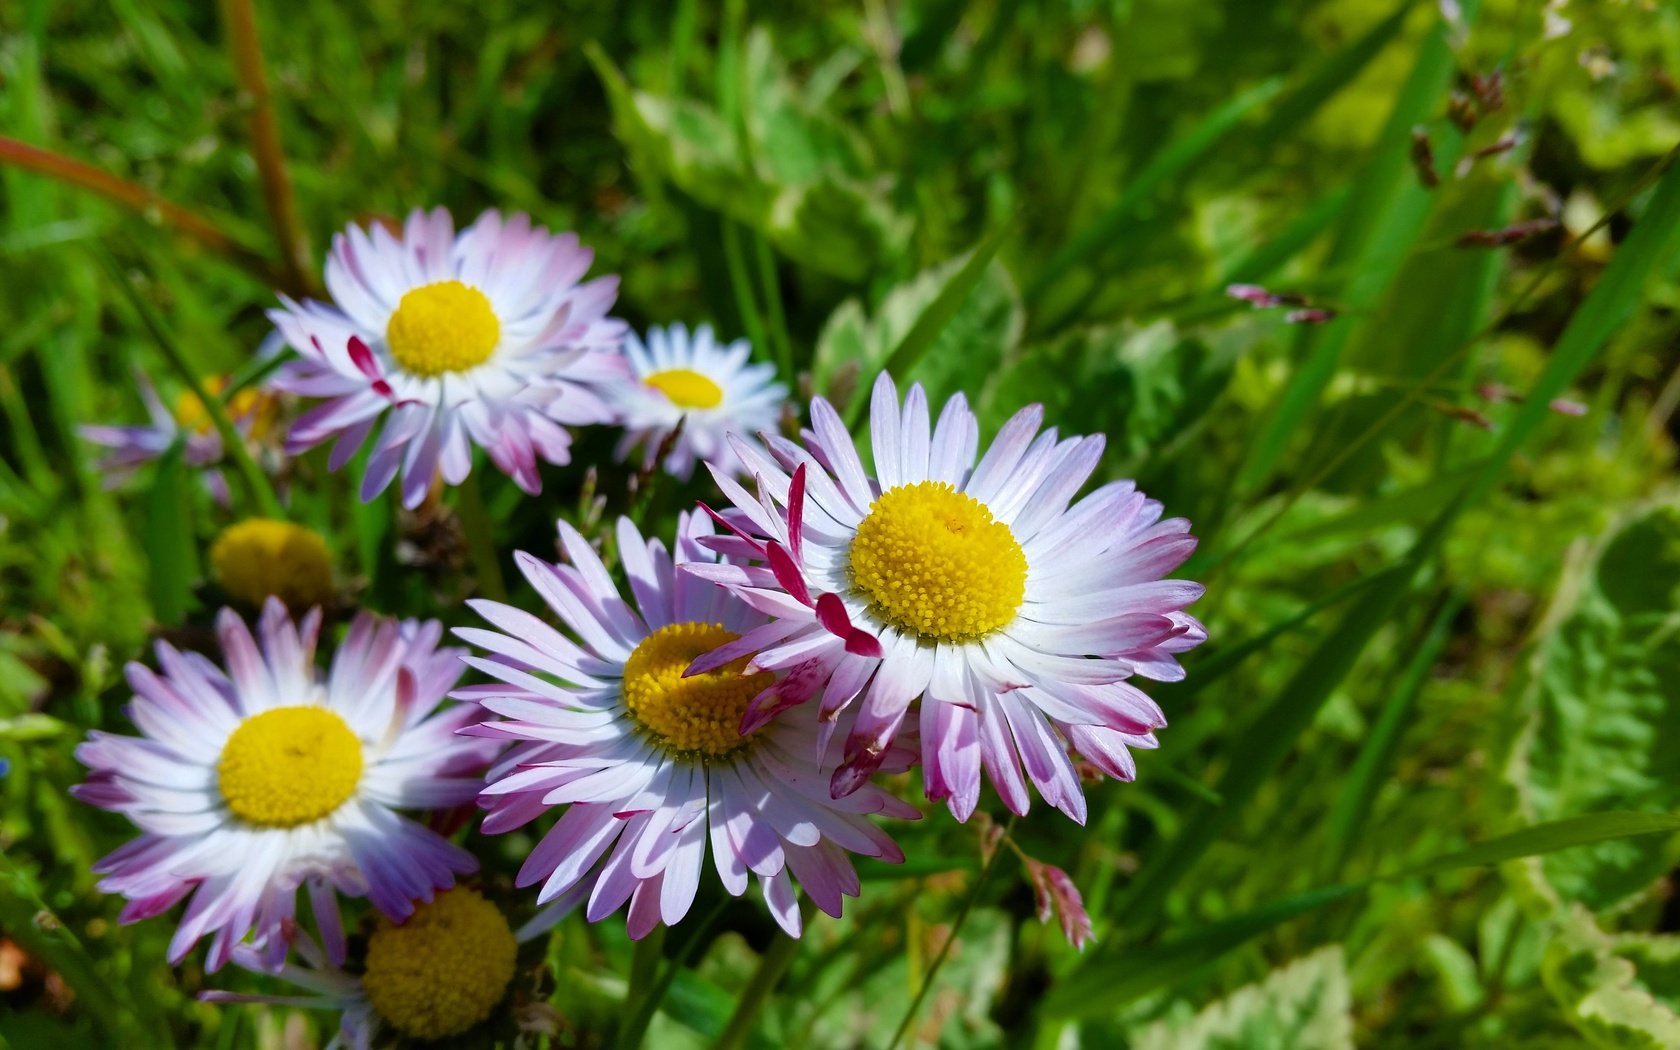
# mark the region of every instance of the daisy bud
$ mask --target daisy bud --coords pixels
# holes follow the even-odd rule
[[[223,530],[212,544],[209,555],[215,580],[229,595],[250,606],[260,606],[271,594],[296,611],[329,603],[333,595],[332,560],[322,536],[308,528],[285,521],[250,517]]]

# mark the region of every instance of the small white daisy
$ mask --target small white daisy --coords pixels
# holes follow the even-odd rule
[[[449,485],[459,484],[471,470],[471,444],[485,447],[493,463],[532,495],[541,490],[537,462],[568,463],[571,438],[566,426],[612,422],[616,416],[602,388],[624,382],[629,372],[620,349],[625,325],[605,315],[617,296],[616,275],[578,284],[594,257],[573,234],[553,235],[524,216],[487,212],[458,236],[446,210],[412,211],[398,238],[378,223],[366,230],[354,225],[335,238],[324,276],[335,303],[283,301],[269,316],[300,359],[284,365],[270,381],[279,390],[327,400],[298,419],[289,437],[288,451],[298,452],[337,436],[330,468],[342,468],[385,418],[363,480],[361,497],[372,500],[401,472],[404,503],[417,506],[438,472]]]
[[[750,345],[744,338],[721,346],[709,325],[701,325],[691,335],[683,324],[649,328],[645,344],[631,332],[625,345],[635,381],[616,388],[618,405],[626,432],[617,451],[622,460],[640,443],[644,469],[650,468],[668,436],[681,424],[681,431],[664,461],[664,470],[685,481],[692,476],[696,462],[707,462],[737,474],[742,466],[725,439],[728,433],[752,434],[775,427],[788,388],[774,381],[774,369],[766,364],[748,364]]]
[[[92,774],[72,791],[85,802],[125,814],[143,834],[98,862],[102,890],[130,898],[121,916],[126,923],[157,915],[191,897],[168,952],[177,963],[203,935],[214,934],[208,966],[218,969],[248,932],[276,963],[286,947],[275,934],[293,918],[298,888],[306,886],[328,953],[342,962],[346,942],[335,893],[368,898],[386,915],[399,919],[477,864],[470,854],[396,811],[445,809],[470,802],[481,785],[479,773],[500,749],[494,741],[456,734],[481,714],[470,704],[437,709],[464,669],[460,650],[436,648],[442,631],[437,621],[398,623],[364,614],[353,623],[324,680],[313,661],[321,619],[316,609],[295,626],[280,601],[270,598],[260,618],[261,649],[241,618],[225,608],[216,621],[227,672],[202,656],[157,643],[161,675],[136,662],[126,669],[135,695],[127,711],[143,735],[136,738],[93,731],[76,753]]]

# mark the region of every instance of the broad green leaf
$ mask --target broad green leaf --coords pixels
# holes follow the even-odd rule
[[[1620,1050],[1667,1050],[1680,1044],[1680,1014],[1653,994],[1640,980],[1640,970],[1632,961],[1615,953],[1615,940],[1603,932],[1584,908],[1577,906],[1567,913],[1557,934],[1548,945],[1542,966],[1542,980],[1563,1010],[1565,1018],[1595,1046]],[[1672,959],[1672,947],[1661,951],[1665,959]]]
[[[869,190],[864,184],[833,175],[823,175],[811,180],[785,186],[774,194],[766,215],[747,221],[765,232],[774,246],[790,258],[814,270],[852,281],[862,280],[891,252],[902,246],[907,232],[907,223],[886,204],[882,196]]]
[[[1048,417],[1069,431],[1106,433],[1111,451],[1122,458],[1137,457],[1188,430],[1216,402],[1231,377],[1232,359],[1199,340],[1182,335],[1170,322],[1161,321],[1143,328],[1128,325],[1077,330],[1044,344],[1025,347],[990,378],[980,401],[980,415],[995,427],[1026,402],[1042,402]]]
[[[1661,505],[1618,527],[1599,547],[1596,559],[1573,566],[1563,579],[1552,627],[1533,648],[1519,698],[1526,719],[1506,767],[1506,777],[1516,791],[1524,816],[1535,821],[1612,804],[1663,812],[1680,809],[1680,695],[1680,604],[1680,507]],[[1537,896],[1579,900],[1592,908],[1608,907],[1644,889],[1671,867],[1678,855],[1673,842],[1645,840],[1608,845],[1512,870],[1513,877],[1542,877],[1548,885],[1530,887]]]
[[[866,404],[869,384],[877,373],[887,369],[900,384],[921,380],[935,406],[959,389],[978,395],[980,385],[1019,341],[1023,325],[1022,312],[1012,279],[1003,265],[992,258],[1000,235],[995,235],[972,251],[928,270],[889,291],[871,318],[856,300],[848,300],[833,312],[818,338],[813,366],[816,389],[833,392],[835,381],[846,373],[855,372],[848,406],[854,416]]]
[[[773,63],[766,37],[759,33],[750,40],[743,72],[748,90],[739,130],[713,107],[691,99],[666,97],[634,89],[598,47],[587,51],[608,93],[615,133],[647,177],[666,180],[705,207],[763,233],[778,249],[808,268],[848,280],[859,280],[901,245],[909,224],[888,204],[885,183],[866,181],[861,144],[845,129],[804,109]]]
[[[1177,1050],[1188,1046],[1206,1050],[1353,1050],[1352,1006],[1345,957],[1340,945],[1330,945],[1278,969],[1256,984],[1250,985],[1213,1004],[1186,1022],[1160,1021],[1136,1033],[1132,1043],[1133,1050]]]
[[[802,94],[790,81],[785,66],[779,61],[769,32],[758,27],[749,34],[744,53],[742,112],[748,158],[772,184],[790,186],[817,180],[832,174],[856,179],[866,176],[870,169],[867,143],[850,128],[807,105]]]

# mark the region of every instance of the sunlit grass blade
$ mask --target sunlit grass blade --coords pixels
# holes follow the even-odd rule
[[[147,499],[142,533],[148,564],[148,590],[158,622],[167,626],[179,623],[190,606],[193,585],[198,573],[192,506],[193,493],[184,458],[184,441],[179,439],[159,461]]]
[[[1448,26],[1443,20],[1432,29],[1381,135],[1372,162],[1354,186],[1341,229],[1325,266],[1328,271],[1348,275],[1334,302],[1348,315],[1326,326],[1304,330],[1300,342],[1303,357],[1253,442],[1236,482],[1240,491],[1254,491],[1270,477],[1289,443],[1305,423],[1335,373],[1363,313],[1372,309],[1397,277],[1411,249],[1423,231],[1437,194],[1421,185],[1411,163],[1411,130],[1437,116],[1457,65]],[[1451,126],[1442,129],[1435,147],[1439,165],[1450,169],[1462,146],[1463,136]],[[1460,5],[1466,25],[1475,18],[1480,0],[1468,0]]]
[[[233,262],[266,282],[273,282],[277,276],[270,262],[209,220],[156,194],[145,188],[63,155],[0,135],[0,163],[39,173],[61,182],[94,192],[143,216],[153,216],[183,235]]]
[[[1347,675],[1370,638],[1386,622],[1410,588],[1414,566],[1406,563],[1383,572],[1365,591],[1255,721],[1246,736],[1232,744],[1231,751],[1243,760],[1231,763],[1213,790],[1226,801],[1219,807],[1198,803],[1184,813],[1179,835],[1154,852],[1120,901],[1113,921],[1120,926],[1142,921],[1156,911],[1166,896],[1234,820],[1244,806],[1276,770],[1334,690]]]
[[[1215,787],[1227,804],[1186,814],[1182,833],[1152,855],[1120,906],[1116,921],[1131,922],[1151,914],[1278,767],[1333,692],[1350,673],[1363,650],[1411,590],[1418,571],[1433,558],[1460,513],[1490,493],[1513,454],[1551,411],[1549,404],[1581,372],[1635,307],[1648,276],[1680,243],[1680,169],[1673,153],[1646,209],[1595,288],[1570,321],[1526,401],[1506,425],[1495,450],[1467,484],[1464,493],[1445,508],[1418,537],[1408,555],[1373,584],[1282,689],[1248,735],[1232,747],[1245,760],[1233,764]]]
[[[1345,511],[1301,527],[1279,532],[1269,543],[1301,544],[1346,536],[1370,536],[1381,530],[1404,525],[1418,525],[1437,514],[1457,497],[1480,464],[1448,471],[1419,484],[1389,495],[1364,500]]]
[[[1430,876],[1459,869],[1487,866],[1597,843],[1680,830],[1680,815],[1630,812],[1612,812],[1583,815],[1526,828],[1373,879],[1325,886],[1289,896],[1150,947],[1133,944],[1099,948],[1059,982],[1045,1000],[1043,1011],[1051,1017],[1086,1016],[1110,1012],[1141,996],[1184,980],[1209,964],[1285,922],[1361,892],[1378,883]]]
[[[121,290],[134,312],[162,351],[179,378],[200,402],[222,440],[224,452],[237,468],[254,503],[262,516],[283,520],[286,515],[268,479],[254,459],[220,399],[209,393],[197,371],[185,357],[120,265],[107,253],[101,250],[95,254]]]
[[[1161,150],[1130,179],[1120,197],[1047,262],[1028,285],[1023,295],[1029,306],[1036,303],[1066,272],[1114,242],[1116,234],[1150,196],[1201,158],[1252,113],[1272,101],[1281,92],[1285,80],[1275,76],[1258,83],[1218,107],[1180,137]]]
[[[1445,600],[1426,628],[1421,643],[1415,647],[1395,687],[1386,698],[1378,718],[1366,736],[1347,780],[1343,785],[1329,821],[1329,842],[1320,871],[1325,878],[1340,874],[1357,837],[1369,817],[1371,805],[1390,772],[1415,704],[1446,642],[1449,627],[1464,603],[1458,596]]]
[[[896,377],[904,377],[929,352],[940,334],[974,292],[1013,225],[1006,221],[972,249],[963,264],[919,315],[914,323],[885,358],[882,370]],[[854,389],[843,414],[848,426],[855,426],[867,402],[872,377],[867,376]]]
[[[1345,47],[1321,60],[1302,80],[1281,97],[1265,120],[1252,133],[1251,140],[1263,146],[1270,146],[1302,124],[1329,100],[1353,82],[1388,44],[1394,40],[1415,5],[1415,0],[1401,0],[1392,13]]]

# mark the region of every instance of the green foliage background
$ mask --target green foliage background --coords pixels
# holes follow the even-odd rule
[[[964,2],[451,4],[296,0],[255,6],[311,269],[334,229],[419,205],[522,210],[595,246],[598,271],[624,275],[618,313],[635,324],[711,321],[843,405],[883,367],[940,397],[965,391],[989,428],[1031,399],[1064,431],[1109,434],[1104,477],[1128,477],[1196,524],[1210,642],[1188,660],[1189,680],[1154,690],[1173,723],[1133,784],[1095,786],[1087,829],[1037,811],[1011,831],[1022,851],[1074,874],[1100,942],[1080,956],[1039,920],[1020,863],[1001,853],[910,1037],[952,1047],[1680,1046],[1680,916],[1671,903],[1680,842],[1670,831],[1550,852],[1635,825],[1586,826],[1437,869],[1429,860],[1531,825],[1611,810],[1674,814],[1680,801],[1680,507],[1672,474],[1680,387],[1680,169],[1663,167],[1680,137],[1680,7],[1657,1],[1388,0]],[[177,392],[165,345],[202,375],[248,370],[274,284],[180,235],[157,209],[127,210],[37,172],[0,166],[0,758],[0,931],[33,962],[0,995],[0,1042],[15,1046],[299,1046],[331,1028],[324,1019],[195,1003],[204,974],[163,964],[167,919],[121,928],[88,869],[127,829],[65,795],[86,727],[123,728],[121,667],[161,631],[191,640],[220,599],[199,572],[206,541],[229,520],[170,462],[121,495],[103,490],[77,423],[139,421],[136,370]],[[256,258],[278,259],[221,17],[200,0],[0,4],[0,134],[86,162],[203,215]],[[816,922],[747,1044],[884,1047],[981,872],[978,831],[933,818],[899,833],[910,862],[865,871],[865,896],[841,923]],[[289,514],[328,536],[350,602],[457,623],[473,584],[447,526],[356,501],[350,481],[312,454],[288,468]],[[631,492],[595,434],[531,501],[493,472],[484,481],[500,548],[549,552],[555,516],[586,525],[634,506],[650,531],[706,490]],[[764,917],[741,904],[702,935],[679,927],[665,947],[679,967],[649,1045],[702,1047],[719,1034],[771,937]],[[519,1001],[564,1023],[526,1045],[599,1045],[622,1009],[631,947],[610,923],[563,925]],[[1233,281],[1297,293],[1339,313],[1326,325],[1296,324],[1223,295]],[[1458,246],[1461,234],[1552,216],[1562,227],[1498,249]],[[529,840],[482,842],[494,888]],[[1469,78],[1499,71],[1503,98],[1476,106]],[[1436,187],[1419,175],[1414,133],[1428,140]],[[1583,417],[1548,410],[1557,396],[1585,403]]]

